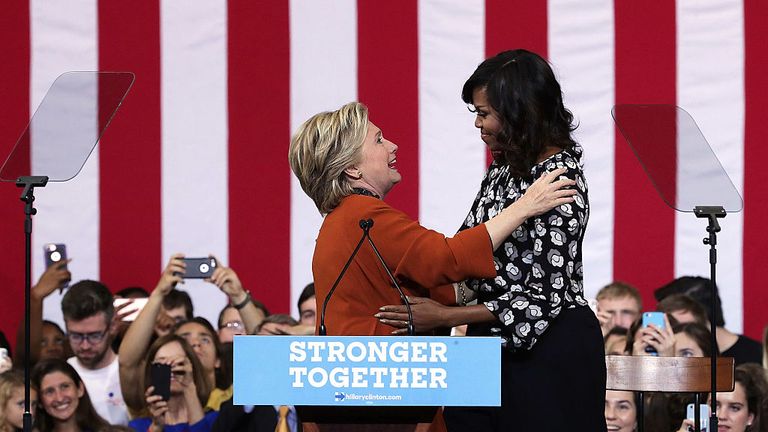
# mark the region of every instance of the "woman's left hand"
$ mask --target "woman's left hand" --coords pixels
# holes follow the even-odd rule
[[[447,327],[446,316],[450,308],[431,299],[423,297],[414,297],[408,296],[407,298],[411,306],[413,318],[414,330],[420,332],[425,332],[440,327]],[[391,334],[407,334],[408,320],[408,315],[406,305],[387,305],[380,308],[380,312],[374,315],[382,324],[385,324],[397,328]]]

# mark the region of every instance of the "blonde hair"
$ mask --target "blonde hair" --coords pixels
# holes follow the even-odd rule
[[[292,170],[298,179],[303,190],[314,202],[320,213],[324,215],[332,211],[344,197],[352,194],[352,188],[344,171],[360,160],[364,141],[368,127],[368,111],[366,106],[358,102],[352,102],[343,106],[338,110],[316,114],[301,125],[291,140],[289,152],[289,160]]]
[[[642,298],[638,289],[631,285],[620,281],[615,281],[600,289],[597,294],[596,298],[598,301],[604,299],[616,299],[629,297],[635,300],[638,306],[638,310],[642,311]]]
[[[7,428],[7,419],[5,413],[6,406],[12,395],[14,389],[19,389],[24,390],[25,383],[23,374],[17,370],[10,370],[0,374],[0,431],[5,432],[11,432],[14,428]],[[32,386],[32,390],[36,390],[34,386]]]

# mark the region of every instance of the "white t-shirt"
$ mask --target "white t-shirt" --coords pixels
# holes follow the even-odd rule
[[[118,357],[116,355],[112,363],[101,369],[87,369],[82,366],[76,357],[72,357],[67,360],[69,364],[73,366],[80,376],[84,383],[92,403],[97,412],[101,416],[111,424],[116,425],[127,425],[129,420],[127,408],[124,402],[120,386],[119,375]]]

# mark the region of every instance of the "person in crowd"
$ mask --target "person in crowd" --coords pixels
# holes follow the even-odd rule
[[[235,335],[255,334],[265,316],[269,316],[269,313],[265,306],[258,300],[252,299],[251,301],[258,311],[257,319],[253,319],[249,321],[250,327],[247,328],[238,309],[228,302],[222,309],[218,317],[218,335],[221,343],[232,343]]]
[[[575,127],[572,114],[564,107],[561,88],[549,64],[537,54],[523,49],[503,52],[482,62],[463,86],[462,98],[476,115],[475,124],[494,158],[461,230],[468,230],[486,221],[492,216],[523,201],[538,179],[546,179],[554,169],[558,177],[562,175],[575,181],[571,186],[572,201],[555,206],[540,215],[527,214],[513,234],[500,239],[504,246],[495,250],[496,272],[490,276],[473,276],[459,286],[459,303],[464,304],[477,294],[478,305],[465,307],[447,307],[428,300],[414,299],[413,312],[417,330],[468,323],[467,336],[501,336],[503,343],[501,408],[445,408],[445,417],[449,430],[538,430],[546,417],[549,430],[605,430],[604,405],[606,371],[603,340],[599,323],[584,297],[581,247],[589,213],[586,181],[582,168],[582,147],[571,137]],[[390,326],[403,327],[405,307],[389,304],[380,315]],[[550,412],[560,412],[554,419]]]
[[[187,292],[173,288],[164,296],[160,307],[160,311],[157,315],[154,331],[156,336],[160,337],[171,333],[174,326],[191,319],[194,317],[194,310],[191,298]]]
[[[625,350],[628,332],[628,329],[623,327],[614,326],[604,337],[605,343],[605,351],[606,355],[624,355],[629,354]]]
[[[23,416],[25,408],[25,385],[23,373],[19,370],[12,370],[0,373],[0,432],[17,432],[23,430]],[[35,387],[31,385],[30,390],[30,412],[34,418],[37,402],[37,391]]]
[[[675,356],[675,336],[673,330],[673,326],[678,324],[676,320],[670,318],[668,314],[664,314],[664,320],[665,324],[664,328],[659,328],[655,324],[651,324],[647,327],[643,327],[641,317],[635,320],[630,327],[628,332],[625,350],[632,355],[644,355]]]
[[[734,373],[735,386],[733,392],[717,392],[716,397],[716,411],[719,431],[726,430],[730,432],[768,432],[768,384],[765,370],[759,364],[750,363],[737,366]],[[677,432],[687,432],[693,429],[693,421],[685,419]]]
[[[638,399],[634,392],[626,391],[618,391],[606,390],[605,401],[605,408],[604,412],[606,421],[607,430],[614,432],[632,432],[636,430],[637,426],[637,409]]]
[[[674,280],[654,292],[655,298],[659,301],[672,294],[687,294],[702,305],[707,316],[707,322],[711,322],[710,317],[713,300],[716,306],[714,320],[716,340],[720,354],[724,357],[734,357],[736,365],[746,363],[755,363],[762,364],[762,348],[759,342],[745,336],[733,333],[725,328],[725,324],[720,297],[715,286],[715,299],[712,298],[712,283],[708,278],[685,276]]]
[[[158,339],[150,346],[144,368],[143,383],[146,406],[150,416],[133,419],[129,425],[138,432],[180,432],[184,431],[209,432],[218,415],[217,411],[211,410],[206,412],[204,407],[208,399],[211,388],[198,357],[186,339],[175,334],[169,334]],[[151,370],[154,363],[166,364],[171,367],[170,388],[170,398],[165,401],[161,395],[156,394],[151,379]]]
[[[272,314],[264,319],[259,328],[256,334],[261,335],[286,335],[293,334],[292,329],[300,323],[288,314]]]
[[[672,327],[675,340],[674,346],[675,346],[674,355],[680,357],[710,357],[712,352],[711,335],[708,327],[696,322],[690,322],[686,323],[680,323]]]
[[[667,314],[680,323],[687,323],[694,322],[709,327],[710,324],[707,317],[707,314],[702,305],[691,297],[685,294],[671,294],[657,303],[656,310]]]
[[[646,397],[647,430],[675,430],[687,416],[687,405],[692,399],[691,393],[649,393]],[[662,355],[671,355],[679,357],[710,357],[712,350],[711,335],[707,326],[694,322],[673,324],[672,329],[674,336],[674,347],[671,354],[667,351],[662,351]],[[702,400],[706,400],[706,394],[702,394]]]
[[[225,360],[223,348],[213,327],[205,318],[196,317],[191,320],[180,324],[174,331],[175,334],[181,336],[189,343],[201,364],[202,370],[207,381],[211,386],[211,391],[205,409],[218,410],[222,402],[232,397],[233,393],[231,365]]]
[[[228,304],[222,309],[219,315],[218,322],[218,335],[221,343],[232,343],[235,335],[244,335],[248,334],[239,312],[235,308]]]
[[[39,360],[45,360],[53,358],[65,360],[72,356],[71,346],[67,342],[66,333],[54,322],[43,319],[42,331],[40,345]]]
[[[48,267],[40,277],[35,285],[31,287],[30,296],[30,333],[29,337],[30,343],[30,364],[34,365],[41,358],[41,351],[48,351],[50,355],[59,355],[49,352],[55,347],[50,344],[51,328],[46,335],[46,326],[43,320],[43,302],[48,296],[71,280],[71,275],[66,266],[72,259],[57,262]],[[19,364],[24,364],[25,325],[23,317],[17,329],[16,346],[14,353],[14,363]],[[42,348],[45,342],[46,347]],[[61,355],[70,353],[66,352]]]
[[[297,308],[300,316],[299,323],[302,325],[310,326],[314,329],[316,322],[316,317],[317,305],[315,293],[315,287],[314,283],[310,283],[302,291],[297,302]]]
[[[601,326],[601,330],[604,337],[609,333],[612,328],[617,327],[628,329],[631,325],[640,315],[642,308],[642,299],[640,293],[634,286],[619,281],[615,281],[600,289],[596,296],[597,304],[597,316]]]
[[[67,362],[56,359],[51,359],[38,362],[32,372],[32,381],[35,387],[39,389],[39,398],[41,409],[37,409],[36,424],[39,432],[108,432],[111,427],[108,421],[101,417],[93,405],[85,384],[73,366]]]
[[[138,313],[138,309],[132,300],[148,298],[149,294],[144,288],[135,286],[125,288],[118,291],[114,294],[115,299],[127,299],[132,301],[127,307]],[[115,352],[119,352],[119,347],[126,332],[131,322],[124,319],[117,321],[117,333],[112,342],[112,347]]]
[[[128,412],[122,397],[121,386],[118,377],[118,357],[110,345],[117,331],[115,308],[113,304],[113,296],[105,285],[97,281],[83,280],[71,286],[63,298],[61,305],[68,338],[74,356],[68,359],[68,363],[75,369],[87,388],[92,403],[99,415],[112,424],[126,425],[128,421]]]
[[[120,380],[123,384],[123,396],[132,413],[139,416],[144,406],[144,396],[141,390],[127,384],[138,382],[143,372],[146,353],[151,341],[155,324],[166,296],[173,291],[176,285],[183,282],[185,267],[182,254],[176,254],[171,257],[147,303],[127,332],[120,350]],[[207,321],[201,318],[194,318],[178,324],[173,328],[173,332],[186,338],[201,362],[204,375],[212,389],[210,399],[205,406],[214,409],[218,409],[220,402],[231,397],[231,374],[222,369],[221,356],[222,350],[217,333]],[[245,290],[235,272],[218,261],[220,265],[216,268],[209,281],[217,286],[226,294],[234,308],[239,311],[246,328],[256,328],[263,318],[263,312],[254,305],[249,292]]]

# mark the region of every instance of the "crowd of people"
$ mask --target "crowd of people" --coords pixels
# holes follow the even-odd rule
[[[306,335],[314,333],[315,302],[314,283],[304,288],[298,303],[300,318],[294,319],[288,315],[272,314],[244,288],[234,270],[220,265],[207,280],[221,289],[229,300],[221,310],[215,327],[207,319],[194,315],[194,306],[189,294],[175,287],[183,280],[186,268],[181,253],[171,257],[152,292],[136,287],[127,288],[112,294],[104,284],[91,280],[82,280],[68,287],[61,304],[65,329],[43,318],[43,300],[72,279],[64,261],[49,267],[32,288],[30,322],[30,359],[24,358],[24,327],[22,322],[17,332],[17,343],[12,356],[0,370],[0,432],[11,432],[21,430],[24,407],[23,365],[27,359],[31,368],[31,407],[36,432],[166,431],[171,432],[192,431],[196,432],[254,430],[273,431],[281,418],[281,407],[258,407],[240,415],[243,419],[258,415],[262,429],[250,427],[247,421],[233,422],[234,415],[219,418],[220,410],[230,411],[244,408],[233,405],[232,366],[233,336],[250,334],[273,335]],[[166,365],[170,370],[170,386],[168,395],[158,394],[152,383],[152,370],[156,365]],[[282,416],[296,430],[298,418],[292,406]],[[147,301],[138,312],[133,301],[140,298]],[[115,307],[118,298],[130,299]],[[124,319],[131,315],[136,315],[132,322]]]
[[[717,296],[714,317],[709,316],[713,301],[711,281],[701,277],[680,277],[653,292],[657,301],[654,309],[644,309],[639,291],[631,285],[620,282],[609,283],[598,292],[596,312],[604,338],[606,355],[649,355],[687,357],[709,357],[714,349],[719,356],[735,358],[735,391],[716,393],[716,415],[721,429],[736,432],[751,431],[768,432],[768,373],[765,368],[768,361],[765,348],[767,340],[757,341],[726,329],[719,297]],[[641,400],[634,392],[605,390],[605,416],[608,430],[626,432],[636,431],[639,404],[645,404],[645,429],[651,431],[675,431],[686,432],[693,429],[693,420],[688,418],[687,405],[694,402],[693,394],[649,393]],[[642,313],[653,310],[664,314],[664,326],[642,324]],[[717,346],[713,347],[710,339],[713,321]],[[700,394],[701,402],[708,401],[709,394]]]

